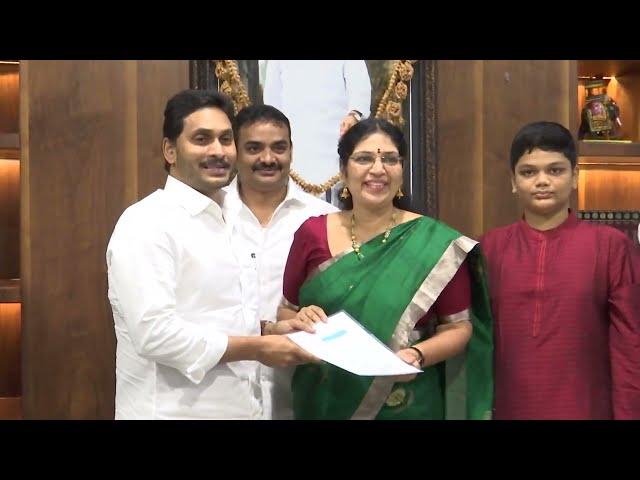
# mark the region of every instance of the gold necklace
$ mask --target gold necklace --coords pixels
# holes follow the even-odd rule
[[[355,216],[356,215],[352,214],[351,219],[351,233],[352,247],[359,261],[360,260],[365,257],[360,253],[361,244],[357,240],[355,234]],[[386,243],[388,238],[390,234],[391,229],[396,225],[396,213],[394,209],[391,216],[391,221],[388,227],[385,231],[383,236],[382,243]]]

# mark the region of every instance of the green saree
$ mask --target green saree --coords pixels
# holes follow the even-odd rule
[[[292,380],[294,417],[300,419],[490,419],[493,400],[493,345],[492,322],[484,271],[484,260],[475,242],[430,217],[421,217],[393,228],[385,244],[379,235],[361,246],[362,260],[350,250],[325,261],[302,285],[299,296],[300,306],[320,305],[329,316],[343,309],[394,351],[423,340],[428,334],[416,339],[414,325],[426,313],[467,257],[472,280],[472,301],[471,316],[473,335],[464,352],[456,357],[427,368],[411,382],[393,384],[387,377],[364,377],[355,375],[327,363],[305,365],[297,367]]]

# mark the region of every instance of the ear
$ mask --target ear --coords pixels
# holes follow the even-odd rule
[[[175,165],[177,156],[176,147],[174,143],[170,141],[166,136],[163,140],[162,148],[164,157],[167,162],[171,165]]]
[[[512,171],[510,178],[512,187],[512,193],[514,193],[514,195],[517,191],[515,179],[515,175]]]
[[[578,186],[579,174],[579,168],[577,164],[576,165],[573,169],[573,173],[572,186],[573,190],[577,190]]]

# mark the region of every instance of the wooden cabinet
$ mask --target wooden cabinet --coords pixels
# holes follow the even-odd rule
[[[20,292],[20,151],[19,138],[19,63],[15,61],[0,60],[0,419],[20,418],[20,396],[21,392],[20,369],[20,335],[21,315]]]
[[[608,223],[624,231],[637,242],[637,226],[640,221],[640,60],[589,60],[577,62],[575,88],[577,92],[576,117],[576,124],[572,126],[576,136],[579,128],[580,116],[586,100],[586,84],[596,79],[602,79],[606,84],[606,93],[619,105],[621,124],[621,140],[579,140],[578,144],[580,173],[578,192],[578,204],[579,216],[586,220]]]

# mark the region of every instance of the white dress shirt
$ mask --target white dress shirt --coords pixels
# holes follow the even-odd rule
[[[239,197],[237,178],[224,189],[227,193],[224,204],[224,213],[232,228],[232,242],[235,254],[243,270],[243,278],[255,293],[248,301],[247,309],[255,312],[256,320],[275,321],[278,307],[283,295],[283,275],[294,234],[303,222],[310,217],[338,211],[336,207],[303,191],[293,182],[289,180],[286,198],[276,209],[268,225],[263,227],[255,216]],[[264,419],[292,419],[291,396],[291,375],[294,368],[280,368],[275,370],[260,364]]]
[[[274,106],[280,110],[289,118],[291,125],[292,142],[295,149],[295,157],[292,168],[308,182],[321,185],[339,172],[339,158],[337,152],[341,121],[352,109],[362,113],[364,118],[369,117],[371,98],[371,83],[365,60],[268,60],[267,64],[263,98],[265,104]]]
[[[108,294],[113,311],[117,341],[116,366],[116,419],[198,419],[238,419],[263,418],[258,363],[251,361],[218,363],[226,350],[229,336],[261,335],[253,313],[243,306],[243,299],[253,293],[243,281],[241,269],[231,249],[229,228],[217,203],[169,175],[164,190],[158,190],[127,209],[117,223],[106,252],[109,285]]]

